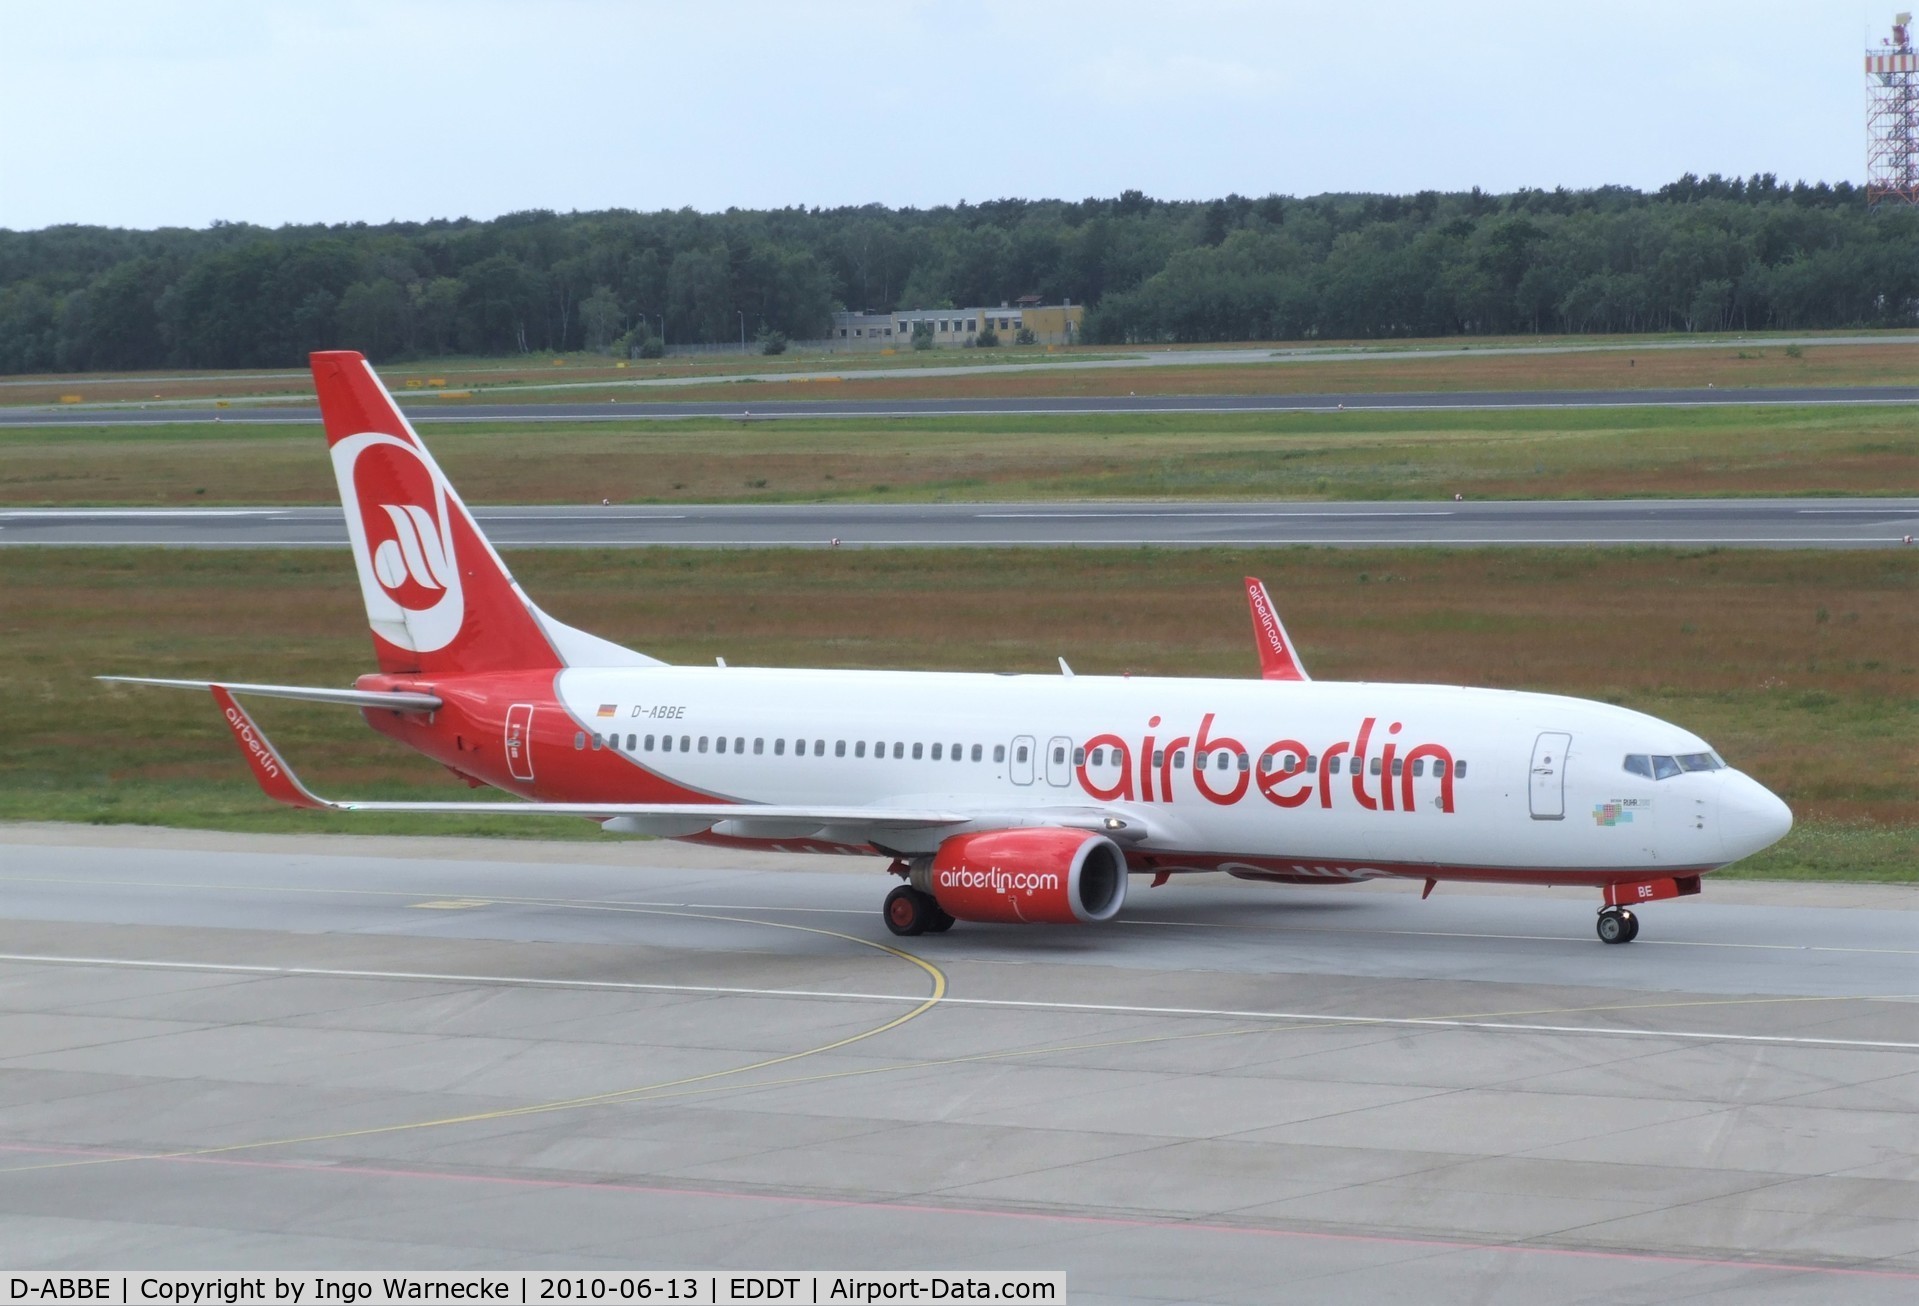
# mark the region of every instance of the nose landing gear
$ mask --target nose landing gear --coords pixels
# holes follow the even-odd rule
[[[1639,928],[1638,918],[1629,910],[1620,906],[1608,906],[1601,909],[1597,917],[1596,930],[1599,939],[1606,944],[1623,944],[1632,942],[1636,938]]]

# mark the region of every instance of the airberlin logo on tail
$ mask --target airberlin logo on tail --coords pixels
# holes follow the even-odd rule
[[[378,637],[412,652],[431,652],[445,647],[457,637],[465,619],[465,607],[452,527],[453,514],[445,485],[414,445],[392,435],[368,432],[340,439],[331,450],[370,623]]]
[[[448,554],[433,518],[424,508],[416,505],[381,504],[393,527],[393,536],[383,541],[373,552],[373,563],[376,576],[384,588],[398,599],[409,582],[420,589],[435,592],[447,590],[452,574]]]

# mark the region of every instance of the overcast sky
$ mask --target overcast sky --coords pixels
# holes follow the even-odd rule
[[[1587,5],[1440,2],[1417,7],[1221,0],[1015,0],[688,0],[662,5],[606,0],[261,0],[113,3],[102,0],[0,3],[0,228],[76,222],[134,226],[488,217],[519,209],[933,205],[1010,196],[1079,198],[1137,188],[1163,198],[1360,191],[1661,184],[1686,171],[1861,181],[1865,146],[1861,52],[1887,31],[1893,7],[1850,0],[1599,0]]]

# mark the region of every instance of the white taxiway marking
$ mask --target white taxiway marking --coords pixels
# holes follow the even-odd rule
[[[1084,520],[1103,519],[1142,520],[1168,518],[1239,519],[1350,518],[1444,517],[1455,515],[1454,510],[1310,511],[1098,511],[978,513],[973,515],[974,520],[1018,519],[1025,520]]]
[[[74,508],[70,509],[14,510],[0,512],[0,519],[73,519],[130,518],[163,518],[176,519],[283,516],[287,510],[253,509],[131,509],[109,508]]]
[[[1919,1043],[1852,1039],[1511,1022],[1468,1019],[1372,1016],[1334,1013],[1303,1013],[1260,1010],[1165,1007],[943,996],[935,1000],[940,1005],[1001,1009],[1288,1022],[1327,1026],[1380,1026],[1664,1039],[1919,1052]],[[514,976],[300,967],[25,954],[0,954],[0,962],[180,971],[220,974],[474,984],[541,988],[920,1004],[928,1001],[927,995],[840,991],[662,984]],[[1909,1000],[1912,995],[1872,995],[1855,998],[1817,999],[1823,1001]]]

